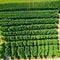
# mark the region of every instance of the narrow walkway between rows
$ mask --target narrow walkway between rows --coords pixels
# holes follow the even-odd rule
[[[59,47],[59,51],[60,49],[60,15],[59,13],[59,18],[58,29],[58,35]]]

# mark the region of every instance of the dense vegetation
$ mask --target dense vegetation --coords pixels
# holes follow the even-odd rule
[[[0,4],[0,9],[1,7],[0,11],[7,11],[5,10],[9,11],[12,10],[10,11],[15,10],[21,10],[25,9],[23,10],[36,9],[47,8],[48,9],[49,8],[54,9],[58,9],[60,6],[60,2],[59,4],[60,0],[54,0],[56,1],[52,0],[54,1],[50,0],[45,1],[47,0],[35,0],[37,1],[38,1],[38,2],[34,2],[33,0],[30,0],[30,1],[29,0],[27,1],[29,1],[29,2],[26,1],[21,3],[18,2],[17,4],[17,2],[13,3],[8,3],[10,4],[6,3],[8,4]],[[43,1],[41,2],[39,2],[39,1]],[[14,1],[15,1],[16,0],[14,0]],[[21,0],[19,0],[19,1],[20,1]],[[3,2],[4,2],[4,1],[3,0]],[[31,1],[33,1],[31,2],[30,2]],[[1,3],[1,2],[0,1],[0,3]],[[6,8],[5,9],[5,7],[6,7]]]
[[[57,46],[58,42],[57,44],[58,41],[55,39],[51,40],[47,39],[49,40],[38,40],[30,41],[32,40],[25,41],[21,41],[8,43],[2,44],[0,47],[0,57],[6,56],[7,57],[11,56],[11,57],[15,58],[13,57],[20,58],[35,58],[40,57],[38,58],[42,58],[46,57],[44,58],[48,57],[52,58],[50,57],[57,57],[58,55],[58,44]]]
[[[0,44],[0,58],[6,57],[17,58],[49,58],[58,57],[58,38],[57,33],[58,35],[57,28],[58,28],[57,24],[59,23],[58,18],[58,14],[59,2],[58,0],[52,1],[54,0],[50,1],[46,0],[47,2],[44,1],[42,6],[42,1],[42,0],[41,1],[41,2],[29,2],[31,3],[27,2],[18,4],[19,3],[14,4],[10,3],[12,4],[0,4],[0,37],[1,35],[0,39],[5,43]]]

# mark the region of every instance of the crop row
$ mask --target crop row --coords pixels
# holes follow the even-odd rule
[[[58,19],[57,18],[53,18],[53,19],[52,18],[43,18],[43,19],[15,19],[15,20],[12,19],[0,19],[1,24],[2,22],[11,22],[11,21],[17,22],[18,20],[20,22],[23,24],[25,22],[25,23],[29,23],[29,22],[32,23],[32,22],[37,22],[38,23],[40,22],[42,25],[44,23],[48,24],[49,23],[53,24],[53,23],[58,23]],[[43,21],[44,21],[44,22]],[[43,23],[42,23],[43,22]]]
[[[6,36],[2,37],[2,40],[9,41],[15,41],[28,40],[37,40],[50,39],[57,39],[59,37],[56,35],[22,35],[18,36]]]
[[[36,46],[49,45],[58,45],[58,40],[56,39],[46,39],[42,40],[26,40],[28,41],[24,40],[13,42],[17,45],[15,46]],[[11,43],[13,43],[12,41]]]
[[[21,10],[27,9],[25,10],[32,9],[45,8],[53,8],[51,9],[55,8],[59,8],[60,7],[59,3],[60,5],[59,1],[60,2],[59,0],[57,1],[47,1],[43,2],[45,1],[41,2],[30,2],[26,3],[28,2],[20,3],[16,3],[4,4],[0,4],[0,10],[5,11],[7,10],[10,11],[8,10],[12,11],[16,9],[20,10],[23,9]]]
[[[47,29],[45,30],[29,30],[19,31],[15,31],[11,32],[13,31],[5,32],[0,33],[4,36],[13,36],[26,35],[48,35],[57,34],[58,33],[56,29],[49,29],[51,30]]]
[[[51,39],[49,40],[49,39],[45,39],[45,40],[35,40],[35,41],[33,41],[34,45],[40,45],[41,47],[42,45],[57,45],[58,44],[58,40],[57,39]],[[27,42],[28,43],[28,45],[30,44],[30,41]],[[31,42],[32,42],[32,41]],[[29,43],[28,42],[29,42]]]
[[[23,41],[19,41],[15,42],[16,44],[16,46],[36,46],[49,45],[57,45],[58,44],[58,40],[56,39],[46,39],[44,40],[33,40]],[[13,42],[12,41],[12,43],[13,43]]]
[[[0,47],[0,58],[5,57],[3,56],[8,57],[10,56],[14,58],[14,57],[19,58],[33,58],[33,57],[35,58],[40,57],[38,58],[50,57],[54,57],[52,56],[57,57],[58,55],[58,45],[49,45],[35,46],[23,46],[17,47],[15,43],[10,43],[12,44],[8,43],[4,43],[6,44],[2,44]]]
[[[58,23],[58,19],[22,19],[12,20],[8,20],[2,19],[4,20],[0,20],[0,26],[10,26],[14,25],[12,26],[21,25],[25,25],[38,24],[53,24]]]
[[[4,26],[0,28],[1,30],[2,31],[6,31],[4,32],[9,31],[17,31],[30,30],[37,30],[46,29],[50,29],[54,28],[52,29],[58,28],[57,24],[34,24],[30,25],[26,25],[14,26],[9,26],[11,27],[7,26]]]
[[[34,11],[19,11],[7,12],[0,12],[0,18],[54,18],[58,17],[58,11],[54,10],[53,11],[49,10],[44,11],[46,10],[39,11],[41,10],[36,10]]]

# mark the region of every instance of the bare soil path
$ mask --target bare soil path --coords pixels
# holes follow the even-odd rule
[[[58,29],[58,35],[59,47],[59,51],[60,49],[60,15],[59,13],[59,18]]]

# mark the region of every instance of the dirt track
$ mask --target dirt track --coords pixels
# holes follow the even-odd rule
[[[60,49],[60,15],[59,13],[59,18],[58,29],[58,35],[59,47],[59,51]]]

